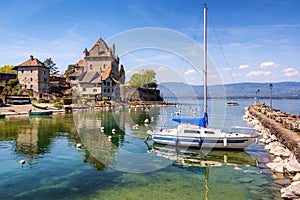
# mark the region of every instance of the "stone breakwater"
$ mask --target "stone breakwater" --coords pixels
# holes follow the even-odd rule
[[[259,142],[265,145],[265,149],[269,150],[271,155],[273,159],[271,163],[267,163],[266,166],[270,168],[274,173],[279,173],[287,175],[291,178],[291,184],[286,187],[281,189],[281,194],[282,198],[287,199],[300,199],[300,136],[296,132],[289,129],[289,127],[297,131],[298,129],[297,124],[300,123],[300,118],[292,116],[286,113],[283,113],[277,110],[272,110],[268,107],[264,105],[258,104],[246,108],[246,112],[243,118],[245,120],[254,127],[260,136]],[[285,126],[287,121],[292,125]]]

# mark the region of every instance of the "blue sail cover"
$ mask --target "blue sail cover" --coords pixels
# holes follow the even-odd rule
[[[202,127],[206,127],[208,123],[208,114],[206,113],[204,113],[204,117],[200,118],[177,118],[179,117],[175,118],[172,118],[172,120],[177,122],[180,123],[185,123],[194,124]]]

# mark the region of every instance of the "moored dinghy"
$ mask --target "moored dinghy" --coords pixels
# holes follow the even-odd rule
[[[27,113],[30,115],[48,115],[48,116],[53,114],[53,111],[31,111],[31,110]]]

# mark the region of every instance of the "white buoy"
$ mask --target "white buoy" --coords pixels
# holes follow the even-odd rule
[[[115,134],[116,131],[114,127],[112,130],[113,135],[114,134]]]
[[[80,148],[79,149],[82,147],[82,144],[78,143],[77,145],[76,143],[76,148]]]
[[[25,164],[25,160],[20,160],[19,164],[20,162],[20,165],[24,165]]]
[[[101,127],[100,131],[101,129],[101,132],[104,132],[104,127]]]
[[[111,139],[112,137],[113,136],[108,136],[108,139]]]
[[[151,121],[154,121],[154,117],[151,117]]]
[[[135,124],[133,127],[133,129],[138,129],[138,124]]]
[[[145,118],[144,123],[148,124],[146,123],[149,123],[149,119],[146,119]]]

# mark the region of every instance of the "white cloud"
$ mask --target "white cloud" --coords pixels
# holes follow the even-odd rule
[[[300,75],[300,74],[296,69],[292,68],[287,68],[283,70],[284,76],[290,76],[288,77],[293,76]]]
[[[280,66],[280,65],[270,61],[271,62],[264,62],[260,64],[260,68],[264,69],[265,68],[269,68],[276,67]]]
[[[184,72],[185,75],[190,75],[195,73],[196,71],[193,69],[191,69]]]
[[[267,76],[271,75],[271,72],[269,71],[252,71],[248,73],[245,75],[249,77],[250,76]]]
[[[240,64],[239,69],[244,69],[249,68],[249,65],[245,64],[241,65]]]
[[[233,69],[231,67],[227,67],[222,69],[225,71],[229,71]]]
[[[168,71],[168,68],[163,66],[159,66],[161,67],[158,67],[157,71],[159,72]]]
[[[232,74],[233,77],[243,76],[243,74],[239,73],[235,74]]]

